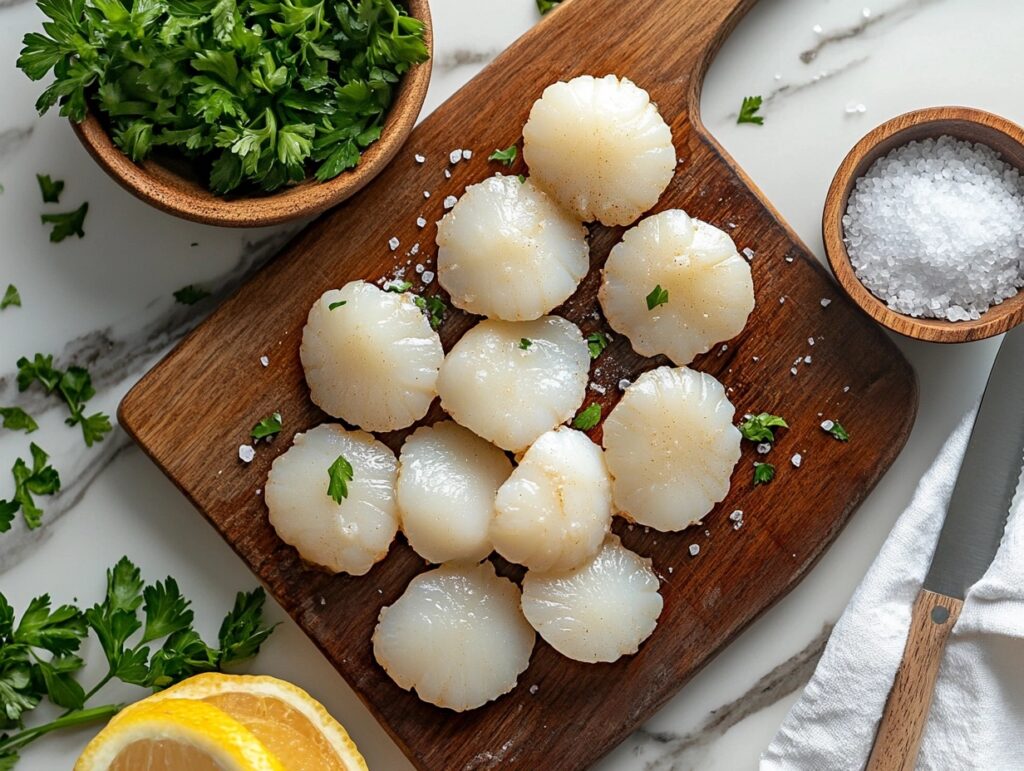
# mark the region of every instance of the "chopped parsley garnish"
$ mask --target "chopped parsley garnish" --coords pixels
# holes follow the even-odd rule
[[[762,105],[763,99],[761,96],[749,96],[743,98],[740,111],[737,120],[737,124],[749,123],[758,125],[762,125],[764,121],[763,117],[756,114]]]
[[[173,292],[173,297],[177,303],[189,306],[193,305],[210,296],[212,294],[207,290],[191,284]]]
[[[428,315],[432,329],[438,329],[444,320],[444,316],[448,308],[444,301],[436,295],[426,297],[416,296],[414,299],[416,305]]]
[[[822,423],[822,428],[828,433],[836,439],[844,442],[849,441],[850,436],[846,429],[837,421],[828,420]]]
[[[347,304],[347,301],[343,300],[335,302],[329,304],[328,308],[332,311]]]
[[[517,175],[518,180],[521,184],[525,184],[526,180],[527,180],[526,176],[522,174],[518,174],[520,175]]]
[[[753,482],[755,486],[770,483],[775,477],[776,471],[774,466],[770,463],[754,462]]]
[[[648,310],[652,310],[655,308],[668,302],[668,290],[664,289],[658,284],[646,297],[646,301]]]
[[[110,719],[123,705],[86,706],[111,679],[157,691],[198,673],[222,670],[223,666],[253,657],[275,627],[263,623],[264,590],[237,593],[234,605],[222,622],[216,646],[207,645],[193,627],[193,611],[172,577],[146,585],[137,567],[124,556],[108,573],[105,599],[85,611],[71,604],[53,607],[48,593],[31,600],[18,620],[6,597],[0,592],[0,723],[6,730],[0,734],[0,769],[12,770],[22,748],[54,730]],[[77,678],[85,663],[76,654],[92,630],[107,661],[107,674],[87,692]],[[49,722],[25,728],[25,719],[45,698],[61,710],[60,716]]]
[[[84,237],[84,222],[89,206],[87,202],[75,210],[63,213],[47,214],[41,215],[41,220],[44,225],[49,224],[53,225],[49,238],[52,243],[60,242],[72,235],[76,235],[80,238]]]
[[[601,421],[602,409],[600,403],[594,402],[576,416],[573,420],[571,424],[573,428],[585,431],[594,428]]]
[[[562,0],[536,0],[536,4],[539,12],[544,15],[559,6]]]
[[[26,433],[31,433],[38,429],[38,425],[32,417],[20,407],[0,407],[0,419],[2,419],[2,427],[11,430],[22,430]]]
[[[403,293],[408,291],[412,287],[412,283],[408,281],[399,281],[395,280],[390,282],[384,287],[385,291],[396,293]]]
[[[58,203],[65,184],[63,180],[52,180],[50,176],[37,174],[36,176],[44,203]]]
[[[13,284],[9,284],[2,298],[0,298],[0,310],[2,310],[12,306],[17,307],[21,307],[21,299],[19,291]]]
[[[86,404],[96,393],[92,385],[90,373],[82,367],[73,366],[64,371],[54,368],[52,355],[45,356],[37,353],[32,360],[23,357],[17,361],[18,370],[17,379],[19,390],[24,391],[37,381],[49,395],[56,390],[66,404],[70,414],[65,423],[70,426],[80,425],[86,445],[90,447],[96,442],[101,441],[112,429],[109,417],[100,411],[87,416],[85,412]]]
[[[523,350],[529,349],[532,344],[532,340],[525,338],[521,338],[520,343],[519,341],[518,347]]]
[[[514,144],[503,150],[497,149],[488,157],[488,161],[495,161],[510,167],[516,160],[518,152],[518,147]]]
[[[353,468],[350,463],[343,455],[339,455],[337,459],[332,463],[328,470],[329,482],[327,493],[336,503],[341,504],[343,500],[348,496],[348,482],[353,481]]]
[[[34,529],[40,526],[43,512],[36,504],[33,496],[54,494],[60,490],[60,480],[58,472],[48,464],[48,455],[36,443],[30,443],[32,462],[31,468],[22,458],[17,458],[11,470],[15,481],[15,493],[10,501],[0,499],[0,533],[10,529],[15,514],[20,510],[28,528]]]
[[[403,76],[413,64],[427,60],[424,24],[393,0],[361,0],[357,2],[186,0],[110,4],[107,0],[36,0],[46,17],[43,31],[26,34],[18,65],[31,80],[41,80],[52,70],[56,77],[35,104],[41,114],[58,104],[62,115],[81,123],[90,107],[105,119],[114,143],[134,162],[144,161],[157,146],[189,160],[218,195],[243,187],[269,192],[304,179],[310,173],[323,182],[358,164],[365,148],[377,141]]]
[[[282,430],[282,418],[280,412],[274,412],[269,416],[264,418],[254,425],[251,431],[251,437],[255,440],[264,439],[275,436]]]
[[[738,427],[743,437],[754,442],[773,442],[775,438],[773,429],[777,427],[788,428],[788,424],[782,417],[763,412],[759,414],[747,417]]]
[[[593,332],[586,337],[591,359],[596,360],[608,346],[609,342],[607,335],[601,332]]]

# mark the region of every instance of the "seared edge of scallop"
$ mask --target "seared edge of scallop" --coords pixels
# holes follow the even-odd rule
[[[477,562],[493,551],[489,531],[495,510],[494,502],[497,490],[512,472],[512,464],[503,451],[452,421],[442,421],[431,426],[418,428],[405,442],[400,452],[397,496],[402,528],[412,548],[428,562],[470,561]]]
[[[270,522],[282,540],[295,547],[304,560],[334,572],[362,575],[386,555],[398,529],[398,518],[395,489],[398,465],[394,452],[364,431],[350,431],[337,424],[323,424],[295,436],[293,445],[273,462],[264,491]],[[347,495],[339,504],[328,494],[329,468],[342,455],[353,468],[352,478],[347,485]]]
[[[456,711],[474,709],[505,694],[516,685],[518,677],[528,666],[536,635],[521,612],[519,587],[507,579],[497,576],[490,561],[476,565],[444,565],[414,577],[405,591],[392,605],[382,609],[372,639],[375,658],[397,685],[407,690],[415,690],[421,700]]]
[[[438,385],[442,406],[457,422],[498,446],[514,452],[522,452],[542,434],[569,420],[583,402],[589,375],[590,356],[588,346],[579,329],[566,319],[556,316],[547,316],[533,321],[515,322],[484,320],[468,331],[449,352],[441,367]]]
[[[606,462],[613,479],[613,500],[617,511],[637,523],[663,531],[678,531],[697,523],[728,493],[731,474],[740,456],[741,434],[732,423],[734,410],[721,383],[712,376],[683,367],[675,368],[665,366],[646,372],[631,385],[603,423],[603,442]]]
[[[646,91],[625,78],[609,75],[599,78],[587,75],[549,85],[533,106],[523,132],[525,158],[532,180],[583,221],[597,220],[607,225],[627,225],[655,205],[673,177],[676,164],[676,155],[670,130]]]
[[[439,282],[450,295],[453,305],[471,313],[512,321],[533,320],[548,312],[571,296],[590,267],[586,228],[530,181],[521,182],[515,177],[497,175],[467,188],[456,204],[437,225],[437,274]]]
[[[610,529],[612,515],[611,482],[601,449],[583,433],[567,427],[561,427],[544,434],[528,449],[511,475],[498,490],[495,505],[497,513],[491,527],[491,535],[496,549],[505,559],[538,571],[565,570],[581,565],[597,552]]]
[[[622,241],[614,246],[603,270],[599,298],[604,313],[612,328],[628,337],[634,350],[645,356],[666,355],[678,365],[687,365],[697,355],[709,351],[712,345],[730,339],[741,332],[754,305],[754,293],[750,265],[738,253],[730,236],[712,225],[689,217],[683,210],[675,209],[647,217],[624,234]],[[651,309],[647,298],[657,286],[667,293],[667,300]]]
[[[528,571],[523,581],[522,607],[527,620],[552,647],[569,658],[588,663],[613,662],[622,656],[636,653],[640,645],[654,630],[663,607],[659,581],[652,569],[650,559],[643,558],[621,545],[618,536],[610,535],[604,542],[599,552],[583,565],[569,571],[548,573]]]
[[[388,292],[362,281],[352,281],[341,289],[325,292],[312,306],[302,336],[300,356],[313,402],[327,413],[370,431],[388,431],[407,427],[425,415],[436,394],[437,376],[444,354],[439,337],[410,294]]]

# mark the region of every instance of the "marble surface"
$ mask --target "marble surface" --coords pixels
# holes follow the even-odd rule
[[[0,537],[0,588],[19,609],[37,592],[88,603],[102,594],[103,570],[123,554],[129,554],[152,580],[172,573],[194,600],[199,628],[211,634],[236,591],[255,582],[230,550],[119,430],[90,451],[62,422],[62,412],[37,394],[17,394],[12,375],[17,357],[39,351],[90,367],[99,393],[92,404],[113,414],[120,397],[157,359],[288,237],[288,229],[231,231],[185,223],[149,208],[120,189],[92,163],[58,115],[36,116],[33,107],[38,88],[13,68],[22,34],[40,23],[32,0],[0,0],[0,85],[5,98],[0,125],[0,284],[15,283],[25,306],[0,312],[0,404],[20,404],[38,417],[42,429],[32,437],[51,453],[65,483],[61,494],[45,502],[45,526],[29,534],[20,525]],[[708,75],[702,100],[702,119],[817,255],[822,256],[819,228],[821,206],[831,175],[850,146],[875,124],[908,109],[941,104],[968,104],[1024,122],[1024,106],[1015,87],[1024,69],[1018,54],[1024,6],[1013,0],[888,0],[865,6],[846,0],[765,0],[750,13],[723,48]],[[982,388],[996,341],[949,347],[898,340],[920,377],[921,405],[916,427],[903,454],[805,581],[732,644],[649,722],[599,765],[604,770],[750,769],[814,668],[830,629],[942,441]],[[539,18],[532,0],[432,0],[437,46],[427,111],[433,109]],[[315,648],[275,605],[269,615],[283,622],[252,668],[293,680],[318,696],[349,729],[374,769],[408,769],[404,757]],[[34,176],[39,171],[67,181],[61,206],[90,201],[85,238],[50,244],[38,218],[43,209]],[[66,769],[91,732],[83,731],[49,738],[28,751],[18,769]],[[764,126],[735,125],[739,101],[745,94],[765,94]],[[175,304],[170,293],[191,282],[209,287],[215,296],[191,308]],[[0,470],[27,452],[24,434],[0,433]],[[136,698],[139,691],[111,686],[103,693],[112,700]],[[6,470],[0,473],[0,497],[9,496],[13,482]],[[94,645],[86,679],[99,677]]]

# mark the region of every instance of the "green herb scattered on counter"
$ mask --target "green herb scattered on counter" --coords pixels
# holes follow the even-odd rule
[[[49,238],[54,243],[60,242],[72,235],[76,235],[80,238],[84,238],[84,222],[88,209],[89,204],[85,202],[77,209],[69,212],[41,215],[41,220],[44,225],[49,224],[53,225]]]
[[[596,360],[608,346],[609,342],[607,335],[601,332],[596,332],[588,335],[587,340],[590,356],[592,360]]]
[[[173,297],[177,303],[189,306],[193,305],[210,296],[212,294],[207,290],[191,284],[173,292]]]
[[[36,176],[44,203],[58,203],[65,184],[63,180],[52,180],[50,176],[37,174]]]
[[[738,427],[743,437],[754,442],[774,442],[775,438],[773,428],[789,428],[788,423],[782,417],[768,413],[763,413],[748,416]]]
[[[573,420],[571,424],[573,428],[585,431],[594,428],[601,421],[602,409],[600,403],[594,402],[576,416]]]
[[[504,150],[496,149],[488,158],[489,161],[495,161],[503,164],[506,166],[512,166],[517,157],[518,151],[517,146],[513,144]]]
[[[521,174],[520,173],[517,177],[520,183],[521,184],[525,184],[526,180],[527,179],[525,175]]]
[[[65,372],[53,367],[53,356],[36,353],[32,361],[23,356],[17,363],[18,370],[17,379],[19,390],[24,391],[31,386],[33,382],[38,382],[49,395],[56,391],[67,405],[70,415],[65,421],[68,426],[80,425],[85,443],[89,447],[102,440],[112,429],[109,417],[100,411],[87,416],[85,412],[86,404],[96,393],[92,385],[90,373],[82,367],[71,366]]]
[[[820,425],[824,430],[836,439],[843,442],[849,441],[850,436],[846,429],[837,421],[831,420],[826,420]]]
[[[207,175],[212,191],[223,194],[247,184],[269,192],[305,178],[308,170],[323,182],[358,164],[363,150],[378,139],[402,75],[414,64],[428,59],[423,24],[393,0],[327,3],[215,0],[122,3],[105,0],[37,0],[38,7],[48,18],[43,30],[25,35],[18,65],[30,79],[41,80],[51,69],[56,77],[35,104],[41,114],[59,103],[61,114],[81,123],[91,105],[108,119],[115,144],[137,163],[159,147],[194,160]]]
[[[532,344],[531,340],[527,338],[521,338],[518,347],[523,350],[528,350]]]
[[[348,497],[348,482],[352,481],[354,477],[354,472],[350,463],[343,455],[339,455],[337,459],[331,465],[328,470],[329,479],[328,494],[336,503],[341,504],[344,499]]]
[[[0,298],[0,310],[3,310],[9,307],[21,307],[22,304],[20,294],[17,288],[13,284],[9,284],[2,298]]]
[[[30,443],[30,450],[32,461],[31,469],[22,458],[17,458],[11,470],[15,481],[15,493],[10,501],[0,499],[0,532],[7,532],[13,523],[14,515],[20,510],[28,529],[36,529],[41,523],[43,512],[36,504],[33,496],[42,495],[51,495],[59,491],[61,483],[58,472],[48,464],[48,454],[34,443]]]
[[[332,311],[347,304],[347,301],[342,300],[336,302],[330,303],[328,307],[330,311]]]
[[[536,4],[539,12],[544,15],[559,6],[562,0],[536,0]]]
[[[282,431],[282,418],[280,412],[274,412],[269,416],[262,419],[251,429],[251,437],[255,440],[266,439],[274,436]]]
[[[121,705],[85,706],[112,679],[158,691],[195,674],[223,669],[225,665],[253,657],[275,628],[263,622],[264,591],[238,592],[233,606],[221,624],[216,648],[206,644],[192,627],[193,613],[173,577],[145,585],[138,568],[124,556],[108,573],[105,600],[84,611],[70,604],[52,608],[49,594],[32,599],[16,625],[14,610],[0,592],[0,729],[12,732],[0,734],[0,769],[12,769],[22,748],[54,730],[106,719],[119,712]],[[77,653],[91,630],[96,635],[107,662],[108,673],[86,693],[76,676],[85,664]],[[25,729],[23,719],[45,699],[66,710],[56,720]],[[151,651],[151,646],[162,639],[163,643]]]
[[[417,296],[414,299],[416,305],[428,315],[432,329],[438,329],[442,323],[448,308],[444,300],[435,295],[425,297]]]
[[[760,96],[751,96],[743,98],[737,121],[737,124],[749,123],[763,126],[764,120],[763,116],[756,115],[762,105],[764,99]]]
[[[775,478],[776,472],[775,466],[769,463],[755,462],[754,465],[753,482],[755,486],[769,483]]]
[[[2,419],[2,428],[12,430],[22,430],[26,433],[32,433],[38,429],[38,425],[32,417],[20,407],[0,407],[0,419]]]
[[[658,284],[646,297],[646,301],[648,310],[652,310],[657,307],[668,302],[668,290],[664,289]]]
[[[408,291],[412,287],[412,283],[408,281],[399,281],[395,280],[388,283],[385,287],[385,291],[396,293],[403,293]]]

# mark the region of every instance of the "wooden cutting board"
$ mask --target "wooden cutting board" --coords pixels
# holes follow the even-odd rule
[[[597,760],[656,710],[721,649],[803,577],[904,446],[917,409],[914,371],[880,329],[846,301],[813,257],[751,182],[701,126],[698,115],[700,85],[711,57],[754,0],[570,0],[522,38],[421,124],[388,169],[360,194],[311,225],[140,382],[121,404],[120,422],[199,509],[321,649],[417,766],[423,769],[580,769]],[[626,75],[648,90],[671,126],[681,165],[657,209],[680,207],[729,231],[740,249],[752,248],[757,307],[741,335],[694,364],[726,383],[738,414],[766,410],[783,415],[792,423],[768,458],[779,468],[771,485],[752,486],[753,445],[747,441],[728,496],[700,526],[675,535],[615,524],[626,546],[652,558],[663,583],[664,609],[657,629],[638,654],[614,664],[587,665],[565,659],[540,640],[514,692],[478,710],[460,715],[428,705],[396,686],[372,659],[370,637],[381,607],[393,602],[424,565],[399,538],[388,557],[364,578],[331,576],[306,568],[270,528],[260,492],[272,460],[289,446],[291,435],[327,419],[309,400],[298,357],[301,328],[314,298],[353,279],[387,276],[411,259],[406,276],[423,292],[414,264],[433,262],[435,226],[445,198],[503,168],[486,160],[492,150],[517,142],[532,103],[549,83],[584,73]],[[608,412],[620,397],[617,382],[664,362],[637,357],[621,335],[594,365],[592,379],[607,392],[588,392]],[[591,227],[592,269],[575,299],[560,311],[587,332],[606,327],[594,316],[600,268],[622,228]],[[269,445],[260,444],[254,463],[239,463],[236,452],[256,420],[276,410],[284,415],[285,433]],[[447,350],[476,319],[451,312],[440,331]],[[839,419],[852,435],[849,443],[839,443],[818,427],[823,418]],[[449,151],[469,147],[475,154],[443,176]],[[396,452],[408,431],[382,437]],[[743,510],[744,526],[734,530],[728,513]],[[499,562],[499,571],[518,579],[520,570]],[[789,459],[799,451],[804,463],[796,469]],[[415,242],[422,249],[414,258],[404,256]],[[402,243],[394,253],[387,244],[393,235]],[[436,403],[426,422],[442,417]],[[519,161],[510,173],[527,172]]]

